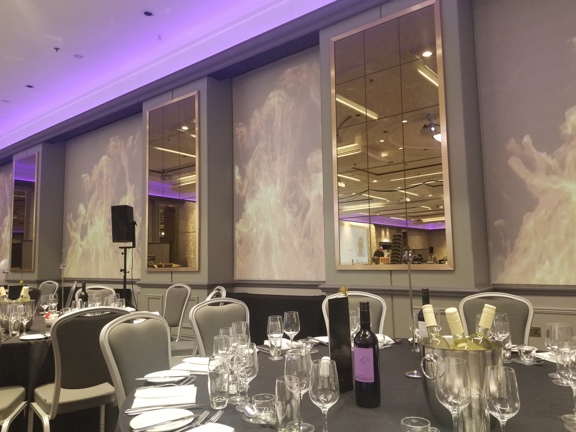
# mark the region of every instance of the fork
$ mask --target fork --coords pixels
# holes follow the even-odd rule
[[[218,411],[205,423],[214,423],[222,416],[224,411],[222,410]]]
[[[210,412],[211,411],[206,410],[202,412],[198,417],[190,426],[192,427],[196,427],[198,426],[209,416]]]

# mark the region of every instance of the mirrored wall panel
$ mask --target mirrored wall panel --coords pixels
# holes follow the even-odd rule
[[[447,151],[448,143],[445,128],[441,47],[438,4],[429,1],[417,7],[332,39],[333,95],[333,140],[335,148],[335,182],[337,214],[337,264],[340,268],[405,269],[403,258],[407,250],[413,251],[414,268],[444,270],[453,269],[450,221]]]
[[[171,101],[148,111],[148,223],[147,266],[149,271],[176,271],[180,270],[193,271],[198,270],[198,150],[198,94],[194,93]]]
[[[36,248],[35,241],[35,232],[37,181],[37,153],[23,158],[15,160],[13,164],[14,176],[13,200],[12,236],[11,259],[11,271],[34,271],[35,253]]]

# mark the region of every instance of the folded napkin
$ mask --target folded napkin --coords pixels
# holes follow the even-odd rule
[[[208,370],[208,357],[189,357],[183,359],[181,363],[171,368],[174,370],[182,370],[191,372],[197,374],[207,374]]]
[[[379,346],[379,348],[381,348],[385,346],[392,345],[394,344],[394,340],[387,336],[383,334],[376,334],[378,340]]]
[[[136,390],[132,408],[139,408],[153,406],[165,406],[181,404],[191,404],[196,403],[197,386],[193,385],[182,385],[184,386],[161,387]]]
[[[195,432],[233,432],[234,428],[229,426],[218,423],[207,423],[202,425],[195,428],[194,429]]]
[[[283,338],[282,339],[282,343],[281,348],[282,350],[286,350],[291,348],[290,341],[289,339]],[[270,345],[269,340],[265,340],[264,343],[265,346],[269,346]]]
[[[551,362],[556,363],[556,357],[554,353],[550,352],[537,352],[535,355],[536,359],[537,358]]]

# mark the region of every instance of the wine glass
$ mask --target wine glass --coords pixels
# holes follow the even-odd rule
[[[290,347],[293,348],[293,340],[296,334],[298,334],[300,330],[300,324],[299,313],[296,311],[288,311],[284,313],[284,322],[283,320],[284,328],[284,332],[290,339]]]
[[[438,401],[447,408],[451,414],[453,422],[453,428],[454,432],[459,432],[459,410],[460,406],[459,393],[460,388],[469,387],[470,380],[466,360],[459,358],[445,357],[439,363],[440,368],[436,383],[435,390]]]
[[[328,358],[321,359],[312,361],[312,365],[310,377],[310,383],[309,396],[312,402],[321,409],[324,418],[323,427],[323,432],[328,432],[328,428],[327,415],[329,408],[333,406],[339,399],[339,388],[338,375],[335,361]]]
[[[283,329],[282,317],[278,315],[272,315],[268,317],[267,329],[267,333],[269,341],[271,355],[268,359],[275,361],[280,360],[284,357],[281,354],[281,352]]]
[[[488,403],[488,408],[490,413],[497,418],[500,424],[500,431],[504,432],[507,420],[518,413],[520,406],[520,402],[516,377],[514,371],[511,367],[499,366],[487,366],[485,371],[484,390]]]
[[[228,359],[232,375],[230,389],[229,403],[234,405],[243,402],[243,398],[240,394],[240,389],[241,385],[240,380],[240,370],[246,360],[245,360],[247,341],[245,335],[233,335],[231,341],[231,347]]]
[[[356,309],[351,309],[349,312],[350,330],[350,334],[351,344],[353,347],[354,341],[354,337],[355,333],[359,330],[360,326],[360,320],[358,312]]]
[[[10,305],[7,313],[9,322],[9,335],[14,336],[18,335],[20,332],[20,318],[18,309],[18,305]]]
[[[236,321],[232,323],[231,329],[232,335],[238,334],[243,335],[249,336],[248,333],[248,329],[247,322],[245,321]]]
[[[290,375],[298,377],[298,383],[301,399],[302,399],[305,393],[309,391],[310,387],[311,362],[310,351],[304,347],[305,348],[292,349],[287,351],[285,356],[284,375]],[[301,432],[311,432],[315,430],[313,425],[302,421],[300,429]]]
[[[567,323],[547,323],[546,326],[545,341],[545,345],[547,349],[557,356],[559,344],[563,342],[569,342],[573,335],[573,330],[571,325]],[[557,378],[559,378],[559,374],[557,373],[550,373],[549,376],[555,380],[554,383],[560,385],[567,385]]]
[[[58,294],[54,293],[49,295],[49,300],[48,302],[50,309],[55,310],[56,310],[58,303]]]
[[[573,340],[570,342],[562,342],[558,345],[556,357],[557,368],[557,372],[559,376],[558,380],[562,381],[563,385],[570,386],[572,389],[574,404],[574,412],[570,414],[561,415],[561,419],[566,422],[572,423],[576,423],[576,348],[575,341]]]
[[[23,304],[18,307],[20,321],[22,325],[23,329],[23,331],[22,335],[26,335],[27,334],[26,327],[27,323],[32,319],[34,314],[33,311],[32,306],[29,304]]]
[[[232,327],[223,327],[219,329],[219,335],[225,335],[231,337],[233,333],[232,332]]]
[[[44,316],[45,315],[49,306],[49,295],[41,295],[40,299],[39,304],[43,311]]]
[[[248,395],[249,385],[252,380],[257,376],[259,369],[258,358],[256,344],[252,343],[247,343],[249,344],[240,346],[240,349],[242,357],[242,361],[238,371],[238,394],[241,390],[245,390],[246,394],[239,402],[236,406],[236,410],[240,412],[244,412],[245,405],[250,399]]]
[[[506,364],[510,362],[511,352],[510,329],[508,317],[507,313],[496,313],[494,317],[492,328],[492,334],[495,340],[501,342],[503,346],[503,360]]]

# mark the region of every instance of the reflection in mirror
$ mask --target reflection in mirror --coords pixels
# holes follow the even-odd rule
[[[197,147],[198,139],[197,110],[198,94],[194,93],[171,101],[148,111],[148,270],[167,269],[172,270],[198,270],[197,243],[198,222]]]
[[[438,5],[432,0],[417,7],[332,39],[333,95],[333,137],[336,148],[337,221],[339,241],[337,264],[341,268],[360,266],[370,269],[406,269],[401,260],[405,250],[413,250],[416,269],[453,270],[450,221],[447,152],[447,140],[444,131],[443,85]]]
[[[11,267],[12,271],[34,271],[35,243],[35,224],[36,202],[37,162],[37,155],[34,154],[21,159],[15,160],[13,165],[14,173],[12,237],[11,260]]]

